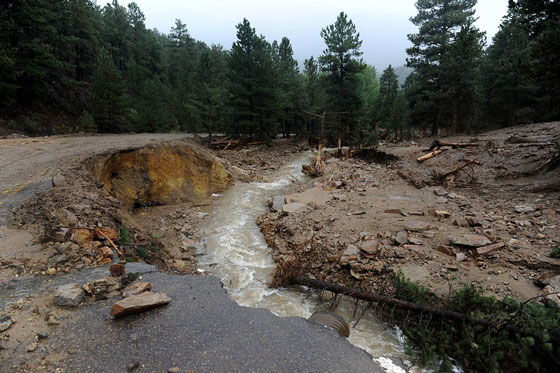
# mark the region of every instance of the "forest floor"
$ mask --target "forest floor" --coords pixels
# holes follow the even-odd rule
[[[481,286],[490,294],[526,299],[539,295],[547,279],[560,274],[560,260],[547,257],[560,238],[560,168],[549,170],[542,165],[559,150],[560,123],[545,123],[505,129],[472,136],[445,137],[444,141],[480,143],[476,148],[447,149],[433,158],[418,164],[416,158],[425,154],[434,139],[428,138],[396,145],[383,143],[377,149],[394,157],[383,155],[374,159],[336,158],[332,150],[325,154],[326,171],[325,176],[290,185],[282,196],[271,196],[271,211],[259,218],[259,224],[277,262],[293,262],[295,258],[305,263],[307,272],[320,279],[377,292],[382,291],[391,275],[401,269],[405,276],[422,284],[444,298],[451,288],[467,281]],[[182,135],[141,135],[0,139],[1,172],[0,193],[0,287],[16,280],[53,279],[111,263],[110,259],[94,251],[82,250],[76,241],[56,230],[63,224],[110,228],[118,236],[119,227],[126,227],[132,242],[122,243],[127,259],[150,263],[170,273],[197,274],[197,253],[202,236],[199,228],[210,216],[217,194],[202,201],[161,206],[131,208],[106,193],[93,173],[90,160],[109,152],[159,143]],[[0,355],[10,356],[10,362],[22,362],[22,370],[64,358],[43,349],[40,360],[34,360],[33,349],[37,347],[37,330],[46,328],[53,319],[60,324],[71,311],[53,306],[51,293],[20,297],[15,292],[2,301],[2,315],[19,321],[0,335]],[[273,146],[261,145],[214,152],[237,182],[268,181],[282,165],[306,147],[295,141],[278,140]],[[447,185],[432,185],[434,172],[443,172],[461,164],[461,159],[478,159],[480,164]],[[496,243],[492,252],[480,253],[472,245],[477,239],[486,246]],[[426,185],[419,190],[399,175],[399,171]],[[467,238],[467,245],[450,243],[450,235],[456,243]],[[139,251],[139,243],[144,243],[148,250]],[[109,244],[102,238],[98,238],[98,244]],[[284,202],[297,202],[286,207]]]

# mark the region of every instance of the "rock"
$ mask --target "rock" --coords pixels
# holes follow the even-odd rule
[[[308,207],[306,206],[308,205],[296,202],[292,202],[294,203],[288,203],[283,205],[282,207],[282,211],[286,213],[293,213],[304,210]]]
[[[478,226],[482,226],[484,222],[483,223],[483,219],[479,216],[467,216],[465,219],[469,225],[469,226],[473,227]]]
[[[306,205],[323,205],[332,199],[332,197],[330,193],[318,187],[315,187],[298,194],[288,195],[284,198],[287,204],[294,203],[300,203]]]
[[[362,215],[366,214],[366,211],[362,210],[358,210],[360,211],[348,212],[346,214],[347,216]]]
[[[462,217],[458,217],[453,220],[453,225],[461,227],[470,227],[470,226],[466,219]]]
[[[452,214],[447,211],[440,210],[436,210],[435,213],[437,217],[442,217],[446,218],[452,216],[450,215]]]
[[[420,239],[413,237],[409,237],[408,239],[409,243],[416,245],[422,245],[425,243],[420,240]]]
[[[456,261],[458,262],[462,262],[466,259],[466,255],[463,253],[457,253],[456,256]]]
[[[182,202],[196,202],[208,198],[213,194],[222,192],[229,188],[234,182],[233,176],[211,152],[192,142],[183,141],[179,144],[163,144],[157,147],[146,147],[115,153],[107,160],[100,171],[100,180],[105,190],[130,207],[136,205],[167,205]]]
[[[99,233],[97,233],[99,232],[103,233],[113,241],[115,241],[119,239],[119,232],[116,230],[111,228],[105,227],[99,227],[95,233],[96,237],[100,240],[106,239],[106,237]]]
[[[64,263],[68,261],[68,257],[65,255],[59,255],[55,257],[55,262],[56,264],[60,264]]]
[[[430,225],[422,221],[411,221],[413,222],[408,222],[404,224],[404,229],[410,232],[422,232],[428,230],[430,227]]]
[[[101,254],[103,258],[107,258],[112,259],[114,255],[113,250],[110,248],[106,246],[103,246],[98,248],[99,253]]]
[[[140,364],[138,361],[136,361],[129,363],[127,366],[127,371],[131,372],[138,368],[139,368]]]
[[[121,294],[123,298],[126,298],[131,296],[140,294],[144,292],[149,291],[153,288],[152,287],[151,283],[147,282],[136,282],[131,284],[122,291]]]
[[[60,325],[60,323],[56,318],[55,316],[51,315],[50,315],[47,320],[47,325],[50,326],[56,326]]]
[[[7,316],[0,317],[0,332],[3,332],[7,330],[15,323],[11,318],[10,316],[6,315]]]
[[[106,294],[121,289],[121,284],[118,278],[114,277],[104,277],[106,278],[96,279],[92,283],[84,285],[85,290],[90,294],[95,295],[95,299],[98,300],[106,299]]]
[[[542,291],[542,294],[548,298],[555,302],[560,306],[560,294],[552,294],[555,293],[560,292],[560,276],[556,276],[554,277],[549,279],[548,281],[548,285],[545,286]]]
[[[78,229],[73,232],[72,236],[72,240],[81,247],[84,248],[93,241],[94,236],[94,232],[89,230],[83,229]]]
[[[488,245],[492,243],[487,237],[481,235],[473,234],[467,234],[462,236],[449,236],[450,242],[456,245],[472,247],[479,247]]]
[[[57,287],[54,294],[54,304],[58,306],[76,307],[84,297],[85,293],[78,283],[69,284]]]
[[[51,275],[55,275],[57,272],[55,268],[51,267],[46,270],[46,274]]]
[[[112,264],[110,267],[110,272],[112,276],[117,277],[124,275],[126,272],[125,265],[123,264]]]
[[[378,253],[379,242],[376,240],[366,240],[368,241],[363,241],[360,246],[360,248],[366,255],[373,256]]]
[[[515,211],[518,213],[526,213],[535,212],[537,209],[538,208],[534,205],[530,204],[526,204],[524,205],[519,205],[514,207]]]
[[[283,195],[277,195],[279,196],[274,196],[272,199],[272,209],[278,212],[281,212],[283,204],[285,204],[285,196]]]
[[[52,233],[51,237],[54,241],[59,242],[61,243],[66,241],[69,230],[66,228],[61,228]]]
[[[405,231],[399,231],[394,239],[395,243],[396,243],[399,245],[403,245],[407,243],[408,243],[408,233]]]
[[[64,175],[63,175],[61,171],[57,169],[57,170],[54,171],[51,181],[52,182],[52,186],[55,187],[62,186],[66,184]]]
[[[484,255],[496,250],[497,250],[505,246],[506,245],[502,242],[499,242],[497,243],[477,248],[477,254],[480,255]]]
[[[426,231],[422,232],[422,235],[427,238],[433,238],[435,236],[435,232],[430,230],[428,231]]]
[[[445,196],[449,193],[442,188],[438,188],[434,190],[434,194],[440,197],[443,196]]]
[[[38,345],[38,343],[36,342],[34,342],[27,347],[27,352],[33,352],[37,349]]]
[[[344,266],[349,264],[351,261],[355,261],[358,259],[359,251],[357,247],[353,245],[348,245],[347,249],[344,251],[340,259],[340,263]]]
[[[172,367],[167,370],[168,373],[177,373],[181,372],[181,369],[178,367]]]
[[[455,255],[453,248],[449,246],[444,245],[440,245],[435,249],[438,251],[444,254],[451,256]]]
[[[116,318],[130,314],[142,312],[152,308],[168,304],[172,300],[164,293],[159,293],[146,292],[139,294],[130,296],[119,301],[114,304],[110,312],[111,315]]]

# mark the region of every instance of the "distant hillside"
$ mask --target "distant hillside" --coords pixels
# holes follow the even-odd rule
[[[413,72],[413,69],[403,65],[404,66],[394,67],[395,72],[398,77],[399,85],[403,85],[405,81],[409,74]]]

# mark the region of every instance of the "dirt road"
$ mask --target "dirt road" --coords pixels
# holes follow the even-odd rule
[[[153,141],[174,139],[193,136],[186,134],[123,134],[121,135],[68,136],[58,136],[37,138],[9,139],[0,140],[0,227],[6,224],[10,209],[36,193],[51,187],[53,173],[57,168],[71,161],[77,162],[81,159],[110,150],[117,150],[134,146],[139,146],[147,144]]]

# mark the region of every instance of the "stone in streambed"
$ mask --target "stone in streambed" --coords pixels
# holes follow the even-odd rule
[[[304,210],[307,208],[307,205],[301,203],[295,202],[291,203],[288,203],[283,205],[282,208],[283,212],[288,213],[293,213]]]
[[[420,221],[411,221],[413,222],[409,222],[405,223],[404,227],[406,231],[413,232],[422,232],[427,230],[431,227],[428,223]]]
[[[72,283],[67,285],[59,286],[56,290],[54,296],[54,304],[58,306],[76,307],[84,297],[85,293],[78,283]]]
[[[172,300],[164,293],[160,293],[144,292],[140,294],[130,296],[119,301],[114,304],[110,312],[111,315],[116,318],[131,314],[143,312],[149,309],[168,304]]]

